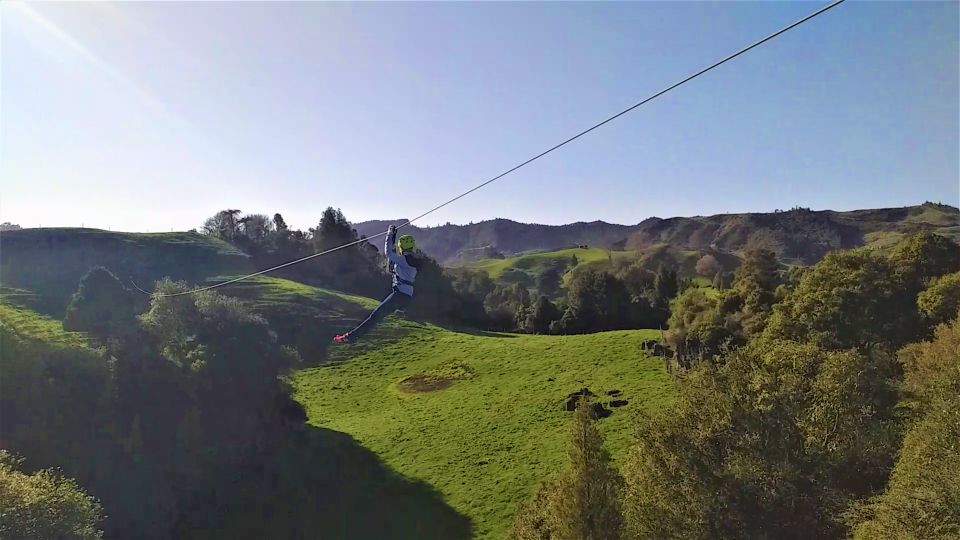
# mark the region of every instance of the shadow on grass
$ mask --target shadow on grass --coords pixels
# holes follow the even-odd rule
[[[231,485],[223,486],[224,493],[218,495],[217,511],[204,513],[205,523],[183,524],[176,536],[183,538],[242,538],[378,540],[399,539],[434,539],[455,540],[472,538],[473,528],[470,520],[446,504],[439,493],[428,484],[399,476],[347,434],[306,425],[302,431],[292,433],[265,464],[236,475]]]

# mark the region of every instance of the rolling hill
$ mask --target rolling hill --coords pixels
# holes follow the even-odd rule
[[[249,257],[231,245],[218,239],[194,233],[130,233],[110,232],[96,229],[60,228],[42,228],[0,232],[0,285],[31,291],[36,295],[32,305],[41,312],[60,318],[80,279],[94,266],[105,266],[128,285],[131,278],[147,287],[153,280],[166,276],[198,283],[214,276],[244,273],[252,269]]]
[[[472,519],[475,538],[502,538],[508,529],[517,503],[526,499],[540,480],[558,471],[563,463],[570,413],[564,411],[564,398],[570,393],[587,386],[605,403],[613,399],[604,394],[607,390],[618,389],[628,405],[612,409],[612,415],[598,422],[616,459],[623,456],[631,438],[633,416],[651,408],[667,406],[675,392],[661,361],[641,353],[640,342],[657,337],[652,330],[624,331],[574,336],[536,336],[454,331],[390,317],[384,327],[373,332],[369,343],[331,350],[331,363],[299,372],[295,378],[296,398],[306,406],[311,425],[348,433],[401,475],[433,486],[454,509]]]
[[[827,251],[866,245],[887,246],[906,234],[928,230],[960,241],[960,210],[948,205],[925,203],[921,205],[897,208],[857,210],[842,212],[828,210],[816,211],[801,208],[770,213],[724,214],[702,217],[649,218],[635,225],[617,225],[599,221],[558,226],[526,224],[500,219],[465,225],[447,225],[423,228],[411,226],[409,230],[416,236],[420,247],[443,263],[453,263],[463,250],[489,246],[507,255],[513,255],[532,250],[556,250],[578,245],[606,248],[634,250],[664,243],[688,250],[713,249],[737,253],[749,247],[767,247],[776,251],[782,260],[804,264],[816,263]],[[363,222],[354,225],[359,233],[369,235],[382,232],[388,224],[404,220]]]
[[[294,373],[295,397],[304,404],[311,424],[300,438],[277,451],[267,472],[248,471],[249,482],[239,479],[214,526],[223,534],[297,537],[327,534],[353,538],[502,538],[518,502],[527,498],[539,481],[562,466],[570,416],[563,408],[567,394],[587,386],[608,404],[607,390],[618,389],[625,404],[599,423],[616,458],[623,456],[630,440],[634,415],[667,404],[673,399],[674,387],[660,360],[642,353],[639,343],[656,337],[656,331],[642,330],[575,336],[527,336],[441,328],[392,316],[358,345],[326,349],[330,335],[363,317],[376,300],[317,288],[281,278],[263,277],[225,287],[222,293],[242,298],[269,320],[283,341],[299,348],[308,366],[323,363]],[[28,290],[4,288],[0,316],[4,329],[51,347],[87,347],[84,334],[64,332],[60,322],[8,301],[28,305],[34,297]],[[55,283],[66,280],[48,272],[40,276]]]

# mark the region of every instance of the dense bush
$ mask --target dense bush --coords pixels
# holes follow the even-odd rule
[[[960,271],[933,279],[931,285],[918,295],[917,300],[918,307],[927,324],[934,325],[940,324],[948,321],[955,316],[960,306]]]
[[[623,516],[620,503],[623,480],[613,465],[609,452],[604,448],[602,437],[595,424],[590,403],[584,399],[578,404],[570,435],[567,466],[558,477],[541,485],[532,499],[519,507],[510,536],[516,540],[571,539],[598,540],[617,540],[623,536]]]
[[[881,484],[896,452],[893,413],[895,396],[886,382],[894,371],[889,357],[870,357],[856,352],[827,352],[811,344],[763,340],[728,355],[722,367],[699,363],[682,386],[676,406],[640,420],[635,445],[624,465],[628,491],[624,503],[633,538],[790,538],[839,537],[839,517],[851,500],[870,494]]]
[[[288,428],[301,426],[306,416],[292,399],[284,376],[298,360],[297,354],[282,346],[265,321],[234,299],[209,291],[178,297],[153,296],[149,311],[137,322],[114,278],[103,270],[90,273],[69,311],[73,322],[121,341],[107,351],[76,344],[59,346],[31,336],[18,335],[10,326],[0,324],[0,440],[3,446],[25,456],[31,469],[56,464],[102,501],[110,517],[103,524],[109,538],[170,538],[181,528],[204,521],[229,494],[230,472],[254,462],[285,438]],[[188,289],[185,283],[158,282],[156,292],[171,295]],[[98,325],[96,314],[110,313],[110,325]],[[137,332],[114,332],[115,328],[138,328]]]
[[[867,540],[897,538],[947,539],[960,537],[960,453],[956,450],[960,437],[960,313],[956,319],[939,327],[934,340],[908,346],[899,354],[904,366],[907,403],[912,407],[915,419],[908,430],[886,491],[861,509],[852,513],[853,521],[858,523],[853,538]]]
[[[0,538],[23,540],[43,540],[59,538],[81,540],[92,540],[102,538],[102,531],[98,530],[98,523],[104,518],[100,504],[81,489],[75,481],[64,477],[54,470],[41,470],[29,475],[17,470],[22,462],[0,448]]]

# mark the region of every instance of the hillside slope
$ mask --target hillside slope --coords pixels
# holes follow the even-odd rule
[[[249,257],[226,242],[196,233],[154,233],[150,234],[110,232],[94,229],[76,229],[43,228],[0,232],[0,285],[33,291],[37,296],[35,305],[38,310],[59,318],[82,277],[92,266],[105,266],[127,284],[131,278],[147,288],[156,279],[164,276],[196,282],[220,275],[243,273],[252,270]]]
[[[663,243],[690,250],[713,248],[724,251],[739,252],[750,247],[767,247],[775,250],[782,259],[805,264],[816,262],[828,251],[865,245],[890,245],[903,235],[928,230],[960,241],[960,209],[946,205],[926,203],[921,205],[897,208],[857,210],[844,212],[801,209],[763,213],[723,214],[703,217],[648,218],[636,225],[617,225],[599,221],[558,226],[526,224],[500,219],[465,225],[448,225],[427,228],[409,227],[420,247],[443,263],[452,263],[463,250],[488,246],[510,256],[532,250],[555,250],[583,244],[598,247],[633,250]],[[382,232],[388,224],[402,221],[365,221],[355,225],[359,233],[368,235]]]
[[[306,406],[312,425],[348,433],[400,474],[432,485],[454,509],[471,518],[478,538],[503,538],[517,503],[526,499],[540,480],[558,471],[563,462],[570,415],[562,409],[567,394],[586,386],[599,395],[616,388],[629,403],[599,423],[615,456],[622,457],[629,443],[633,415],[671,402],[673,386],[660,361],[640,352],[640,342],[656,337],[656,331],[626,331],[576,336],[539,336],[457,332],[392,318],[364,344],[331,350],[335,363],[299,372],[295,379],[296,397]]]
[[[423,228],[410,225],[405,231],[415,236],[419,247],[442,263],[447,264],[456,259],[462,250],[491,245],[508,255],[533,250],[555,250],[580,245],[585,245],[608,248],[621,241],[636,228],[631,226],[614,224],[598,221],[587,223],[582,222],[558,226],[519,223],[508,219],[496,219],[468,225],[447,225]],[[399,223],[404,220],[390,221],[371,221],[355,224],[356,231],[363,235],[371,235],[383,232],[390,223]]]

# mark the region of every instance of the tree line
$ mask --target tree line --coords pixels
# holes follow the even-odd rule
[[[672,407],[638,417],[633,446],[617,468],[612,465],[586,406],[575,418],[567,467],[545,481],[518,511],[511,535],[515,539],[720,538],[920,538],[943,539],[960,537],[960,455],[956,451],[960,433],[960,247],[941,236],[924,233],[903,239],[890,253],[860,249],[832,252],[811,268],[778,270],[770,253],[761,251],[746,257],[729,291],[712,296],[691,288],[674,299],[670,333],[683,361],[678,370],[679,398]]]

